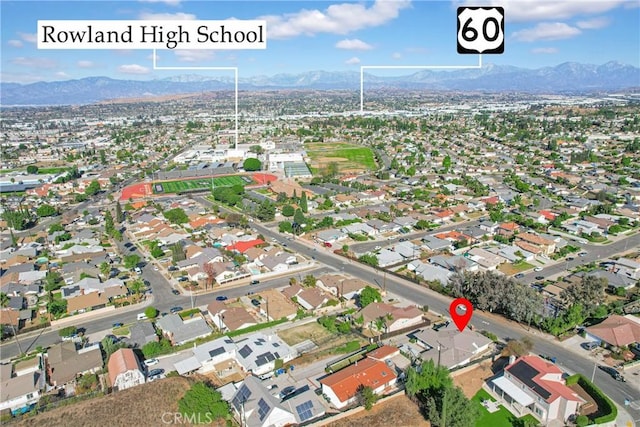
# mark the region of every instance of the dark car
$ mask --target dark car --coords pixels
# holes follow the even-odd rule
[[[544,278],[544,276],[536,276],[535,279],[538,280],[543,280]]]
[[[282,389],[282,390],[279,395],[280,398],[282,399],[292,394],[296,391],[296,387],[294,386],[289,386]]]
[[[224,295],[220,295],[216,297],[216,300],[219,301],[224,301],[228,299],[228,297]]]
[[[258,280],[252,280],[250,283],[250,285],[256,285],[260,283],[260,281]]]
[[[403,237],[404,238],[400,238],[399,241],[399,242],[403,242],[408,241],[408,239]]]
[[[188,280],[188,277],[184,276],[179,277],[178,280],[177,278],[178,282],[183,282]]]
[[[177,306],[170,309],[171,314],[172,313],[176,313],[179,312],[183,310],[183,308],[179,306]]]
[[[164,369],[158,368],[159,369],[154,369],[150,371],[149,370],[148,376],[150,377],[160,375],[162,375],[165,371]]]
[[[257,307],[260,306],[261,303],[260,302],[258,299],[252,299],[251,302],[253,305]]]
[[[613,378],[618,381],[624,382],[626,381],[623,375],[620,374],[617,370],[612,367],[600,365],[599,368],[608,374]]]
[[[523,273],[519,273],[515,275],[515,278],[520,278],[524,277],[524,274]]]
[[[177,289],[173,289],[172,292],[172,294],[176,295],[180,295],[180,293]]]
[[[118,328],[123,326],[123,323],[117,322],[113,324],[113,328]]]
[[[169,266],[168,269],[168,271],[177,271],[178,269],[178,267],[174,266]]]

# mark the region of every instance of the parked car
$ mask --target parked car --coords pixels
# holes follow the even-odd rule
[[[250,283],[250,285],[256,285],[260,283],[260,281],[258,280],[252,280]]]
[[[179,277],[178,280],[177,278],[178,282],[183,282],[188,280],[188,277],[184,276]]]
[[[403,238],[405,237],[401,238],[400,237],[399,242],[403,242],[408,241],[408,238]]]
[[[118,328],[123,326],[123,323],[117,322],[113,324],[113,328]]]
[[[177,289],[173,289],[172,292],[172,294],[176,295],[180,295],[180,293]]]
[[[294,386],[287,386],[280,392],[279,397],[282,399],[292,394],[296,391],[296,387]]]
[[[144,361],[144,365],[148,367],[151,366],[155,365],[159,363],[159,360],[155,358],[151,358],[153,359],[147,359]]]
[[[625,382],[626,381],[623,375],[620,374],[615,368],[607,366],[600,365],[599,368],[610,375],[613,378],[617,381]]]
[[[228,297],[224,295],[220,295],[216,297],[216,300],[219,301],[224,301],[228,299]]]
[[[519,273],[515,275],[515,278],[520,278],[524,277],[524,274],[523,273]]]
[[[183,308],[179,306],[174,306],[176,307],[172,307],[170,310],[171,313],[177,313],[183,310]]]
[[[168,271],[177,271],[178,269],[178,267],[171,265],[173,266],[169,266],[168,269]]]
[[[261,303],[260,302],[258,299],[252,299],[251,302],[253,305],[257,307],[260,306]]]
[[[583,257],[587,255],[587,252],[580,252],[578,255],[581,257]]]
[[[543,280],[544,278],[544,276],[538,275],[540,276],[535,276],[535,279],[538,280]]]
[[[537,267],[533,269],[535,270],[533,271],[538,272],[543,270],[543,267]]]
[[[595,341],[591,341],[593,342],[587,342],[582,344],[582,347],[586,350],[593,350],[599,347],[599,343]]]
[[[166,371],[163,369],[159,368],[157,369],[153,369],[149,371],[148,376],[151,377],[163,374]]]
[[[269,391],[270,390],[278,388],[278,385],[277,384],[271,384],[266,387]]]

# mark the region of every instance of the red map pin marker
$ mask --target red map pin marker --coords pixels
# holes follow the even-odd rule
[[[453,300],[449,308],[450,314],[452,319],[458,328],[461,333],[467,325],[472,317],[473,309],[472,305],[470,301],[464,298],[458,298]]]

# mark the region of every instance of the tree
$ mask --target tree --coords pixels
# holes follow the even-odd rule
[[[291,205],[288,204],[283,206],[281,212],[283,216],[287,217],[291,217],[294,215],[295,211],[294,207]]]
[[[374,302],[382,302],[382,297],[379,290],[370,286],[366,286],[361,292],[359,296],[359,305],[363,308],[370,304]]]
[[[167,220],[174,224],[181,224],[188,223],[189,219],[185,211],[181,208],[175,208],[164,212],[163,214]],[[228,188],[226,187],[220,187],[223,188]]]
[[[467,399],[462,391],[459,387],[453,387],[451,388],[444,388],[436,390],[426,401],[427,413],[432,426],[461,427],[476,425],[476,422],[480,416],[479,408],[474,402]]]
[[[10,300],[7,294],[5,293],[0,293],[0,307],[5,308],[3,307],[7,307],[10,301]]]
[[[107,234],[111,234],[114,230],[114,223],[112,215],[110,211],[111,210],[106,210],[104,217],[105,223],[104,227]]]
[[[314,275],[309,274],[304,277],[302,282],[304,286],[309,287],[315,287],[316,285],[317,280]]]
[[[607,279],[585,274],[582,278],[581,282],[577,284],[572,284],[562,291],[560,297],[566,301],[567,301],[568,305],[577,304],[581,304],[586,310],[587,315],[591,314],[596,308],[599,305],[604,302],[605,298],[604,291],[608,284]]]
[[[121,348],[126,347],[124,342],[116,342],[110,337],[105,337],[101,342],[101,348],[102,348],[104,364],[106,365],[111,355]]]
[[[203,268],[204,271],[207,276],[207,278],[205,282],[205,290],[209,287],[213,287],[216,278],[217,272],[213,263],[204,263]]]
[[[26,169],[27,173],[32,174],[37,174],[39,169],[37,166],[33,165],[28,165]]]
[[[442,165],[444,170],[448,172],[451,167],[451,159],[449,155],[448,155],[443,158]]]
[[[306,191],[302,191],[302,194],[300,200],[299,206],[303,213],[308,213],[308,204]]]
[[[283,221],[278,224],[279,230],[282,233],[291,233],[293,232],[293,228],[291,222],[287,221]]]
[[[376,267],[378,266],[378,259],[376,255],[374,254],[364,254],[358,258],[359,261],[366,264]]]
[[[256,212],[256,216],[259,220],[264,221],[272,221],[275,217],[275,213],[276,209],[274,204],[267,199],[264,199],[260,204]]]
[[[248,158],[244,160],[243,165],[243,169],[246,171],[257,171],[261,170],[262,164],[260,160],[256,158]]]
[[[405,386],[407,394],[411,397],[415,397],[420,398],[435,390],[442,388],[450,388],[454,386],[448,370],[445,366],[437,366],[433,360],[427,360],[417,367],[410,367],[407,372],[407,380]]]
[[[179,412],[187,419],[201,420],[198,422],[203,422],[207,420],[211,421],[215,419],[226,418],[230,415],[230,405],[223,399],[221,393],[202,382],[196,382],[191,387],[178,402]]]
[[[75,335],[77,332],[77,327],[73,326],[66,326],[68,327],[64,327],[59,330],[59,336],[63,337],[67,337]]]
[[[158,315],[158,310],[154,307],[150,306],[146,308],[144,312],[147,318],[152,319],[157,317]]]
[[[36,213],[39,217],[45,217],[54,216],[58,213],[56,209],[52,206],[48,204],[42,204],[37,208]]]
[[[124,267],[130,270],[136,267],[140,261],[140,257],[135,254],[131,254],[133,255],[128,255],[124,257]]]
[[[368,386],[360,385],[357,391],[356,397],[359,405],[364,406],[366,410],[370,410],[377,401],[379,396],[374,392],[372,388]]]
[[[143,281],[139,279],[129,283],[128,287],[131,292],[135,295],[140,294],[144,288],[145,286],[143,282]]]
[[[85,194],[88,196],[92,196],[98,193],[101,189],[100,183],[96,180],[92,180],[89,185],[85,188]]]
[[[100,272],[104,277],[108,277],[110,272],[111,272],[111,268],[110,264],[105,261],[106,262],[102,262],[99,267],[100,271]]]
[[[48,231],[50,235],[51,234],[52,234],[59,231],[64,231],[64,227],[60,224],[62,223],[55,223],[50,226]]]
[[[122,208],[120,203],[119,200],[116,204],[116,210],[115,208],[116,214],[116,219],[115,217],[116,222],[121,223],[123,222],[124,218],[124,216]]]
[[[301,225],[301,224],[305,223],[305,218],[303,213],[301,209],[296,209],[294,215],[293,220],[297,225],[299,228]]]
[[[65,313],[66,313],[67,309],[67,300],[63,299],[59,300],[53,300],[49,302],[47,308],[49,313],[55,317],[56,317]]]

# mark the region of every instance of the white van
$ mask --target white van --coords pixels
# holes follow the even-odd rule
[[[134,270],[137,274],[142,274],[142,272],[140,268],[139,267],[135,267]]]
[[[139,313],[137,316],[137,320],[146,320],[147,318],[146,314],[144,313]]]

